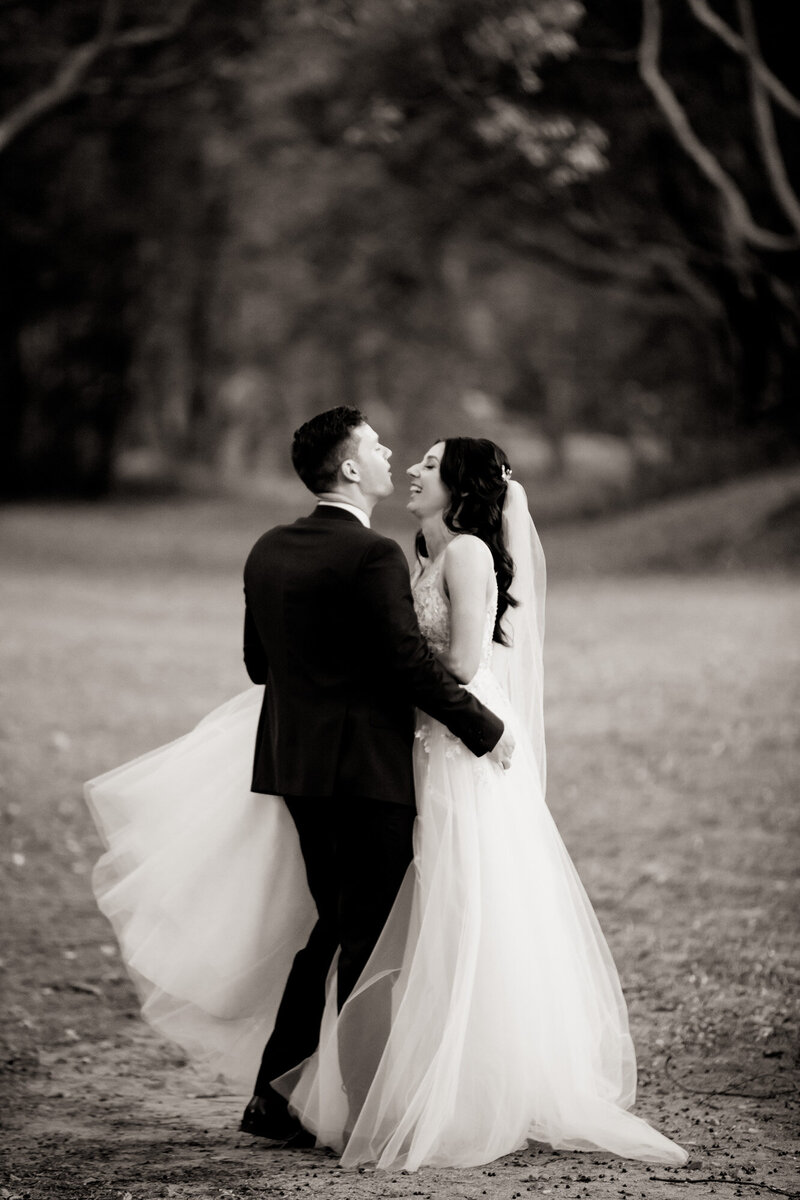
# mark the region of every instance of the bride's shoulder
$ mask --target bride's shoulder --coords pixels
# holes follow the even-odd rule
[[[465,532],[456,534],[448,544],[445,550],[445,556],[450,559],[464,557],[488,557],[491,561],[491,552],[488,546],[479,536]]]
[[[456,535],[448,545],[444,553],[444,563],[445,571],[456,571],[460,573],[479,574],[483,575],[493,569],[493,561],[490,549],[482,539],[475,535],[466,533]]]

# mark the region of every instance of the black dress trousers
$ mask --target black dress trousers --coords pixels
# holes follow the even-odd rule
[[[255,1087],[256,1095],[268,1095],[270,1082],[311,1055],[317,1046],[325,998],[325,984],[337,946],[341,946],[337,977],[337,998],[339,1010],[352,991],[376,943],[413,856],[412,838],[415,810],[408,806],[356,797],[286,797],[286,802],[297,828],[311,894],[317,906],[318,920],[305,947],[296,954],[271,1036],[265,1048]]]

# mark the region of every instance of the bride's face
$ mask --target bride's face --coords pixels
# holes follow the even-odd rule
[[[443,513],[450,503],[450,494],[441,479],[440,466],[445,446],[444,442],[440,441],[433,445],[418,463],[411,466],[407,471],[410,482],[410,498],[406,508],[420,521],[431,516]]]

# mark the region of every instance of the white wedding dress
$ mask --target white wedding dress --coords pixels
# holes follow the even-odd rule
[[[627,1110],[635,1096],[635,1058],[617,972],[591,906],[545,804],[540,704],[533,716],[508,700],[515,690],[504,650],[492,642],[495,602],[487,607],[481,666],[468,688],[511,726],[517,745],[508,772],[486,758],[477,759],[439,723],[419,713],[414,755],[418,811],[414,857],[381,938],[350,999],[337,1016],[333,967],[318,1052],[276,1083],[306,1127],[341,1154],[341,1164],[412,1170],[424,1165],[466,1167],[489,1162],[536,1139],[557,1148],[607,1151],[644,1161],[683,1164],[687,1153]],[[87,784],[87,797],[108,848],[95,870],[95,895],[118,935],[122,953],[141,994],[144,1016],[197,1060],[249,1091],[294,954],[304,943],[315,919],[293,823],[280,798],[251,794],[249,776],[262,689],[254,687],[212,713],[189,735]],[[414,586],[420,626],[435,651],[449,644],[449,613],[439,559]]]

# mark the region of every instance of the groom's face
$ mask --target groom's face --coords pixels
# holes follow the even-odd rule
[[[366,423],[359,426],[353,431],[352,438],[354,445],[350,458],[358,468],[361,490],[364,495],[377,501],[390,495],[393,490],[390,465],[391,450],[380,442],[379,435]]]

